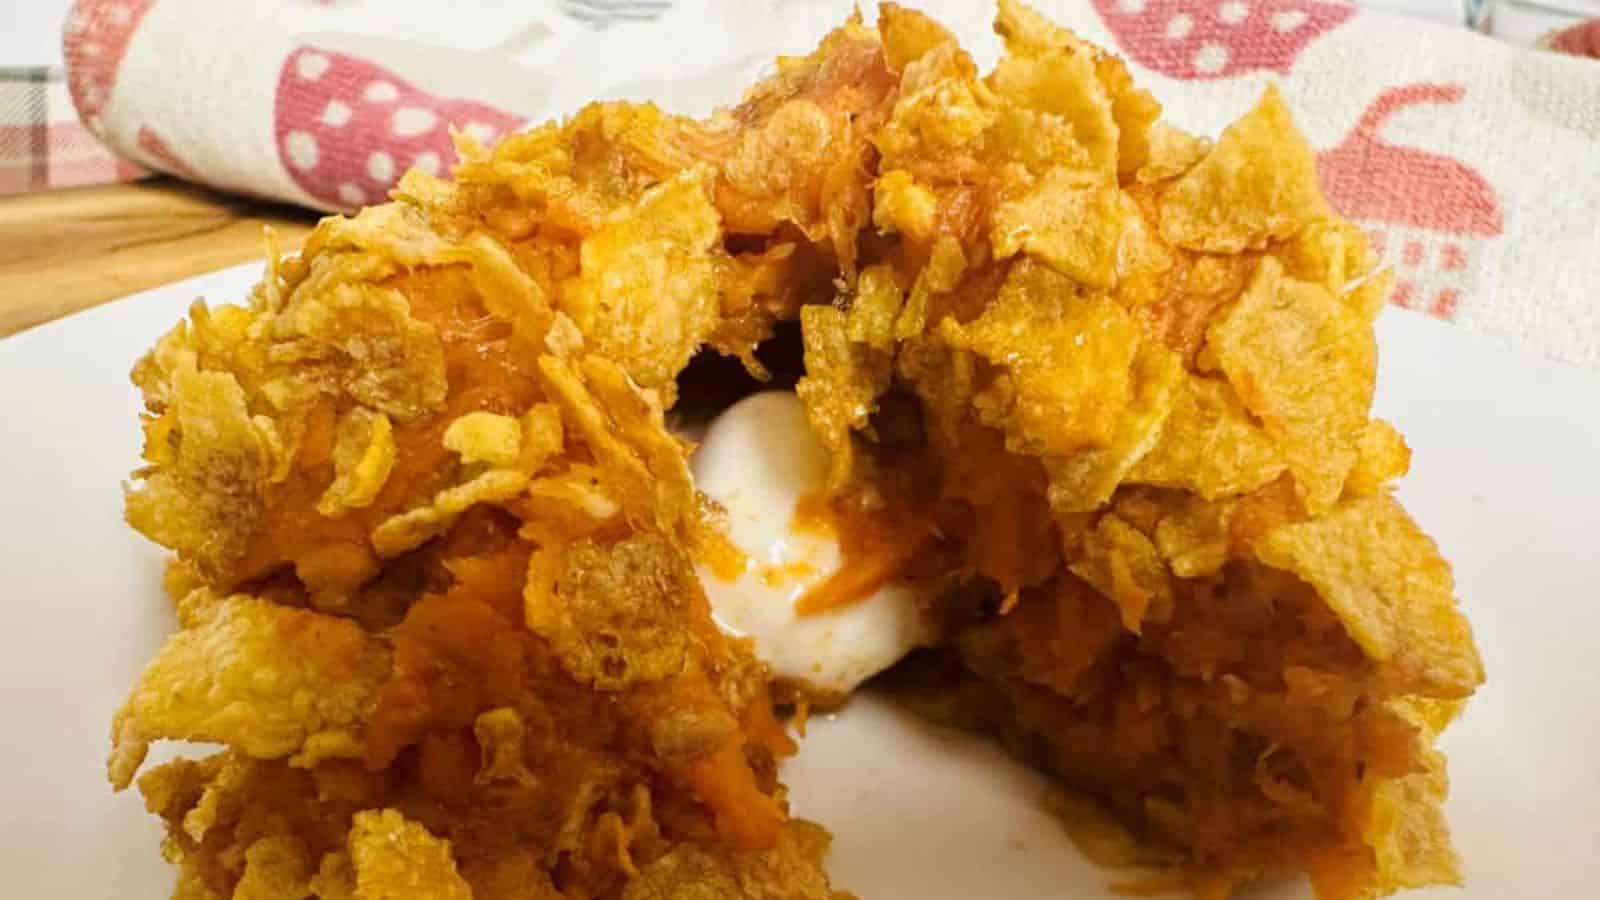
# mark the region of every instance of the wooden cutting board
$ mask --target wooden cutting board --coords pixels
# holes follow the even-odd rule
[[[0,337],[151,287],[243,262],[263,255],[262,226],[272,226],[283,250],[297,249],[317,219],[315,213],[267,203],[225,196],[164,178],[133,183],[58,190],[0,198]]]

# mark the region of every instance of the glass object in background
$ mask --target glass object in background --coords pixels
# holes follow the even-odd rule
[[[1587,19],[1600,18],[1600,0],[1461,0],[1464,24],[1482,33],[1519,43],[1533,43],[1550,32]]]
[[[1464,23],[1471,29],[1485,33],[1491,33],[1492,29],[1494,5],[1492,0],[1463,0]]]
[[[1359,5],[1389,13],[1445,24],[1464,25],[1482,33],[1513,43],[1531,45],[1552,32],[1588,19],[1600,18],[1600,0],[1355,0]]]

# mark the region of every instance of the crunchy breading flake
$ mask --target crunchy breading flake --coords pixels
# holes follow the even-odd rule
[[[1016,195],[1002,203],[994,214],[990,238],[996,257],[1005,258],[1022,251],[1089,288],[1112,288],[1116,284],[1124,233],[1139,213],[1111,181],[1071,169],[1057,168],[1018,191]]]
[[[1282,247],[1281,259],[1288,274],[1299,280],[1322,284],[1331,294],[1342,295],[1351,284],[1373,272],[1377,257],[1369,249],[1366,235],[1356,223],[1340,220],[1327,220],[1313,223],[1297,231]]]
[[[1178,246],[1203,252],[1232,253],[1264,247],[1269,241],[1289,237],[1302,227],[1333,215],[1316,180],[1314,153],[1299,132],[1277,88],[1269,84],[1254,109],[1227,128],[1203,160],[1187,171],[1163,196],[1160,206],[1161,235]]]
[[[1104,445],[1063,457],[1047,457],[1042,460],[1048,476],[1048,498],[1051,508],[1058,513],[1079,513],[1093,510],[1110,499],[1118,484],[1129,478],[1129,473],[1156,443],[1170,414],[1182,372],[1181,363],[1175,354],[1148,340],[1139,349],[1132,366],[1127,404],[1109,439]]]
[[[147,420],[147,452],[155,464],[137,474],[140,480],[127,488],[125,516],[133,527],[159,543],[171,547],[209,574],[219,572],[241,554],[261,507],[263,493],[271,466],[269,447],[258,422],[251,417],[237,379],[224,372],[188,371],[176,372],[169,385],[166,411],[157,419]]]
[[[1345,482],[1345,494],[1352,496],[1363,496],[1378,493],[1390,482],[1406,474],[1410,467],[1411,451],[1404,438],[1394,426],[1383,420],[1374,418],[1368,421],[1357,446],[1358,456]]]
[[[1381,781],[1362,792],[1360,814],[1365,822],[1362,847],[1331,852],[1314,862],[1310,870],[1313,887],[1321,894],[1332,897],[1376,897],[1411,888],[1463,884],[1460,861],[1452,847],[1442,808],[1449,788],[1443,755],[1433,751],[1425,755],[1423,770],[1402,778]]]
[[[776,846],[770,850],[731,857],[720,856],[693,845],[683,845],[645,866],[621,894],[621,900],[719,900],[737,897],[746,900],[845,900],[846,895],[832,892],[820,864],[831,838],[820,827],[804,821],[788,822]]]
[[[285,897],[303,897],[309,894],[315,865],[302,842],[294,837],[286,835],[275,835],[256,840],[244,851],[245,864],[243,873],[233,892],[233,900],[280,900]]]
[[[1136,173],[1136,178],[1140,183],[1152,184],[1178,177],[1187,172],[1210,152],[1213,144],[1207,139],[1193,135],[1164,122],[1155,122],[1149,130],[1147,157]]]
[[[530,481],[528,475],[521,471],[506,469],[490,469],[461,484],[442,490],[428,504],[393,516],[383,521],[372,531],[371,540],[374,550],[382,557],[393,558],[417,547],[442,533],[461,515],[476,505],[506,503],[519,496]]]
[[[269,349],[269,360],[278,365],[295,367],[301,376],[324,390],[341,390],[365,405],[401,420],[409,420],[440,408],[447,390],[443,350],[435,328],[412,317],[405,297],[397,290],[371,284],[346,282],[332,285],[324,292],[312,292],[302,285],[273,325],[277,340]]]
[[[642,681],[655,681],[678,674],[686,663],[688,636],[682,622],[684,609],[698,588],[689,560],[662,536],[641,534],[609,546],[589,539],[568,546],[541,548],[530,561],[524,601],[526,627],[549,641],[569,675],[600,690],[614,691]]]
[[[540,403],[530,408],[520,419],[521,455],[515,466],[530,474],[537,474],[547,462],[561,453],[564,443],[564,433],[559,410],[554,404]]]
[[[895,73],[903,72],[908,64],[919,59],[938,46],[957,43],[954,35],[942,25],[924,13],[893,3],[882,3],[879,8],[877,27],[880,32],[886,64]]]
[[[938,199],[930,189],[917,183],[913,175],[905,170],[898,169],[883,173],[874,184],[873,223],[883,232],[900,232],[920,241],[930,239],[937,224]]]
[[[580,276],[566,286],[559,304],[591,341],[594,350],[610,358],[627,361],[626,371],[642,386],[663,391],[671,401],[672,378],[715,327],[719,308],[714,281],[717,262],[713,251],[718,233],[718,217],[696,173],[687,173],[647,193],[635,207],[622,211],[584,241]]]
[[[1285,469],[1281,454],[1262,428],[1251,419],[1228,383],[1186,374],[1177,385],[1173,408],[1156,443],[1127,474],[1130,481],[1189,490],[1208,500],[1246,492],[1274,480]]]
[[[889,387],[892,373],[893,328],[902,306],[902,293],[889,266],[873,266],[860,273],[856,292],[847,311],[820,305],[805,307],[800,314],[806,370],[795,389],[805,406],[809,422],[830,455],[829,488],[842,489],[849,481],[853,462],[852,433],[865,428],[881,394]]]
[[[1061,165],[1109,175],[1116,173],[1118,130],[1109,99],[1096,76],[1093,60],[1088,53],[1051,49],[1036,55],[1010,55],[1002,58],[988,80],[990,87],[1007,102],[997,122],[995,137],[1032,169]]]
[[[514,708],[502,707],[478,715],[473,726],[473,732],[481,753],[480,765],[474,780],[479,783],[507,781],[523,785],[535,785],[538,777],[527,769],[524,754],[525,727],[521,716]]]
[[[324,856],[315,875],[311,878],[310,887],[313,895],[321,900],[361,900],[357,897],[354,866],[348,854],[343,852],[331,852]]]
[[[517,467],[522,455],[522,442],[521,425],[514,417],[479,411],[456,418],[447,428],[443,437],[443,446],[457,454],[465,464],[483,463],[495,468],[509,469]]]
[[[1173,598],[1168,571],[1155,546],[1146,535],[1115,514],[1109,514],[1102,517],[1085,539],[1083,559],[1070,565],[1072,571],[1117,605],[1123,627],[1130,632],[1139,633],[1145,617],[1153,613],[1164,618],[1169,614]]]
[[[425,897],[435,900],[473,900],[472,890],[458,873],[449,842],[437,838],[419,823],[408,820],[396,809],[356,813],[349,836],[349,855],[355,874],[355,896],[361,900],[408,900]]]
[[[1017,452],[1063,456],[1109,443],[1132,393],[1132,364],[1142,338],[1137,324],[1122,308],[1102,296],[1081,294],[1069,280],[1041,266],[1024,262],[1014,267],[999,294],[978,319],[963,325],[946,318],[939,333],[952,346],[974,352],[1000,371],[974,400],[986,423],[1005,431],[1009,447]]]
[[[1164,515],[1157,525],[1154,538],[1157,547],[1173,574],[1182,578],[1199,578],[1217,574],[1229,558],[1231,538],[1228,528],[1231,506],[1188,497],[1180,506]]]
[[[335,479],[319,500],[317,506],[318,512],[325,516],[337,516],[348,510],[362,508],[371,504],[387,480],[395,462],[396,450],[392,426],[387,416],[358,406],[344,415],[339,422],[333,453]]]
[[[351,621],[285,607],[248,595],[217,596],[205,589],[192,593],[179,604],[181,630],[171,638],[147,668],[113,722],[114,750],[107,770],[117,788],[127,787],[142,761],[149,742],[163,738],[226,743],[258,758],[284,757],[297,751],[314,735],[358,729],[388,666],[388,653],[380,641]]]
[[[1376,381],[1376,343],[1370,325],[1354,318],[1322,286],[1287,278],[1275,258],[1262,258],[1253,279],[1241,298],[1210,326],[1208,343],[1245,408],[1259,418],[1265,431],[1276,442],[1306,506],[1315,514],[1327,510],[1340,495],[1345,480],[1356,461]]]
[[[1483,668],[1473,642],[1469,624],[1456,605],[1451,570],[1432,541],[1390,495],[1380,494],[1343,503],[1319,519],[1283,526],[1266,533],[1252,545],[1256,556],[1265,564],[1292,572],[1314,586],[1353,638],[1378,666],[1381,674],[1398,692],[1450,699],[1468,696],[1483,680]]]
[[[894,338],[899,341],[906,341],[922,335],[929,323],[930,305],[935,295],[948,293],[955,289],[968,264],[959,242],[949,236],[943,236],[934,242],[927,265],[919,273],[894,325]]]
[[[616,364],[603,357],[589,356],[578,362],[581,371],[555,356],[543,356],[538,361],[540,372],[560,409],[568,436],[586,445],[595,457],[603,493],[620,503],[633,521],[666,529],[674,527],[694,506],[694,491],[682,445],[665,427],[661,402],[642,392]]]
[[[259,779],[261,763],[234,751],[226,751],[205,761],[190,774],[204,776],[192,805],[181,816],[182,833],[197,844],[205,840],[207,834],[219,824],[227,825],[225,819],[237,813],[248,800]],[[152,798],[147,781],[160,770],[140,778],[139,787],[149,803]]]

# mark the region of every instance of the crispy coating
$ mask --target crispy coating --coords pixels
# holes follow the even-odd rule
[[[1037,456],[1067,456],[1088,447],[1106,446],[1133,396],[1133,362],[1140,340],[1138,325],[1121,306],[1103,296],[1079,296],[1073,282],[1041,266],[1025,262],[1013,268],[999,292],[978,318],[964,325],[946,318],[939,336],[952,348],[972,352],[999,371],[972,399],[983,423],[1006,432],[1008,450]]]
[[[635,205],[612,214],[601,228],[586,237],[580,251],[580,274],[564,286],[559,306],[591,341],[593,351],[620,362],[639,386],[664,392],[663,402],[670,406],[674,398],[673,379],[708,337],[717,320],[718,305],[715,280],[719,232],[717,215],[696,172],[686,172],[646,192]]]
[[[1147,616],[1163,621],[1170,620],[1173,598],[1169,572],[1150,537],[1113,512],[1101,517],[1093,530],[1084,537],[1081,559],[1069,569],[1116,605],[1124,630],[1138,635],[1141,624]]]
[[[244,869],[233,895],[241,900],[267,900],[286,896],[305,895],[310,892],[313,873],[308,855],[300,841],[289,835],[277,835],[259,839],[246,848]]]
[[[1274,88],[1214,142],[1172,128],[1118,60],[1012,0],[1000,0],[995,26],[1007,52],[988,74],[926,15],[885,3],[874,28],[855,17],[708,120],[680,119],[649,105],[597,104],[486,149],[462,136],[453,180],[408,172],[389,203],[319,224],[298,257],[270,257],[264,279],[240,306],[195,307],[134,368],[145,401],[143,466],[126,492],[127,521],[178,556],[168,576],[182,625],[137,684],[113,723],[112,784],[126,788],[159,738],[224,744],[211,758],[173,761],[137,777],[186,900],[426,897],[534,900],[841,899],[823,872],[827,833],[790,815],[776,765],[794,749],[751,648],[718,630],[694,569],[743,565],[689,474],[689,444],[668,427],[697,353],[735,356],[753,379],[791,378],[830,460],[827,494],[810,505],[842,520],[843,585],[909,578],[931,586],[941,641],[905,664],[897,678],[924,707],[992,732],[1079,792],[1072,829],[1104,860],[1165,865],[1167,881],[1218,899],[1262,876],[1306,872],[1321,900],[1353,900],[1461,878],[1442,812],[1448,777],[1433,741],[1485,676],[1445,560],[1390,492],[1411,461],[1402,435],[1370,414],[1377,357],[1372,325],[1390,284],[1357,226],[1338,218],[1317,189],[1313,155]],[[798,329],[804,372],[771,371],[755,351],[780,328]]]
[[[800,310],[806,373],[795,387],[805,405],[811,426],[830,453],[829,485],[838,490],[849,484],[854,461],[852,432],[866,429],[881,394],[888,389],[892,375],[894,328],[904,300],[891,267],[879,264],[861,272],[847,311],[819,304]]]
[[[1160,207],[1161,234],[1170,242],[1190,250],[1224,253],[1263,248],[1271,241],[1290,237],[1303,228],[1333,216],[1317,185],[1313,152],[1295,127],[1290,112],[1275,86],[1268,86],[1256,108],[1225,129],[1214,147],[1165,192]]]
[[[1392,497],[1380,494],[1348,502],[1320,519],[1278,527],[1257,539],[1253,549],[1263,563],[1290,571],[1312,583],[1385,680],[1393,683],[1397,693],[1456,700],[1469,695],[1484,677],[1467,621],[1456,611],[1451,571],[1436,547]]]
[[[353,818],[347,847],[355,876],[355,896],[361,900],[404,900],[416,897],[428,897],[440,900],[472,900],[472,891],[457,871],[449,843],[434,837],[420,824],[407,820],[397,809],[358,812]]]
[[[204,587],[183,598],[178,609],[182,629],[160,650],[115,718],[111,779],[119,788],[130,783],[150,741],[161,738],[225,743],[253,756],[272,759],[296,753],[316,741],[336,740],[361,723],[388,668],[388,648],[349,621],[290,608],[246,595],[218,597]]]
[[[681,673],[686,662],[689,637],[684,626],[684,607],[698,590],[689,562],[664,539],[655,535],[640,535],[607,546],[588,538],[566,546],[540,548],[529,562],[524,619],[529,630],[547,640],[568,675],[601,691],[613,691],[638,682],[655,681]]]
[[[1347,495],[1363,496],[1376,493],[1391,481],[1404,475],[1410,470],[1411,451],[1403,436],[1388,422],[1375,418],[1368,421],[1358,445],[1357,459],[1346,480],[1345,491]]]
[[[1375,385],[1376,345],[1370,324],[1355,317],[1322,286],[1285,278],[1279,262],[1268,257],[1259,264],[1256,275],[1239,300],[1212,324],[1207,342],[1243,403],[1281,447],[1302,498],[1313,513],[1325,512],[1340,494],[1358,454]]]
[[[1185,374],[1177,389],[1172,408],[1158,440],[1127,475],[1130,481],[1186,490],[1208,500],[1249,492],[1276,479],[1285,467],[1276,444],[1241,404],[1229,382]]]
[[[218,571],[242,553],[254,518],[258,514],[273,461],[274,440],[262,422],[252,419],[237,380],[227,373],[194,371],[191,362],[158,385],[161,396],[145,423],[147,468],[135,474],[141,480],[126,490],[126,517],[132,526],[165,545],[186,550],[188,560],[203,570]]]
[[[623,894],[623,900],[721,900],[732,896],[754,900],[848,900],[848,895],[831,890],[818,865],[826,851],[830,836],[814,823],[792,821],[772,850],[735,856],[719,856],[688,845],[663,856],[644,868]]]
[[[335,438],[333,453],[335,479],[318,501],[317,511],[324,516],[335,517],[345,510],[371,505],[393,469],[396,452],[391,421],[382,413],[375,413],[363,407],[356,407],[342,417]]]

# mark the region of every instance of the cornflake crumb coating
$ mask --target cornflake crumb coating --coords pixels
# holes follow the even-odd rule
[[[694,567],[730,550],[667,422],[688,360],[712,350],[767,376],[754,351],[781,322],[799,322],[806,372],[796,388],[832,458],[828,485],[839,498],[866,488],[927,524],[894,565],[940,584],[941,645],[910,660],[889,680],[926,711],[992,731],[1075,791],[1073,831],[1101,860],[1165,865],[1159,880],[1216,899],[1263,875],[1307,872],[1321,900],[1355,900],[1460,878],[1441,810],[1448,783],[1434,739],[1484,677],[1446,562],[1389,491],[1410,460],[1399,432],[1369,415],[1377,357],[1372,324],[1389,285],[1357,227],[1337,217],[1318,190],[1311,153],[1275,88],[1212,142],[1169,127],[1120,61],[1014,2],[1001,0],[996,26],[1007,53],[986,76],[937,22],[887,3],[873,28],[854,18],[709,120],[680,119],[650,105],[598,104],[486,150],[463,136],[453,182],[408,172],[388,204],[321,222],[298,257],[277,257],[243,306],[196,306],[133,370],[146,404],[144,461],[127,490],[128,522],[177,555],[167,580],[181,623],[115,717],[109,775],[119,789],[135,782],[168,830],[163,852],[180,873],[175,898],[839,899],[823,872],[827,832],[790,815],[776,764],[794,750],[751,648],[716,629]],[[151,742],[208,741],[226,749],[139,772]]]

